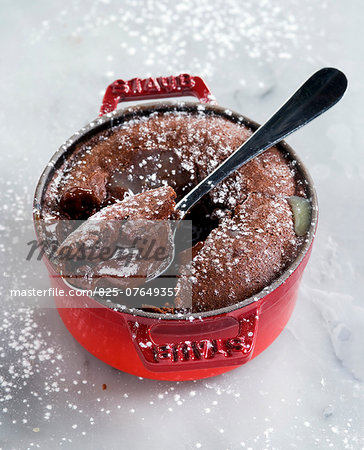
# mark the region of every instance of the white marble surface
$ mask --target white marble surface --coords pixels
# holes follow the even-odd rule
[[[38,2],[1,0],[0,58],[1,214],[3,236],[7,236],[6,219],[30,219],[33,191],[45,164],[63,141],[96,116],[104,88],[112,79],[186,72],[204,75],[219,103],[263,122],[308,75],[322,66],[337,66],[349,77],[349,90],[342,102],[320,119],[288,139],[308,166],[316,183],[320,206],[319,228],[313,254],[303,280],[296,309],[286,329],[268,350],[245,366],[217,378],[195,382],[173,383],[139,379],[115,370],[98,361],[77,344],[63,326],[55,309],[31,307],[32,301],[9,299],[7,287],[20,282],[24,285],[49,285],[43,268],[36,281],[27,273],[20,279],[22,269],[9,254],[12,245],[6,237],[1,244],[3,280],[0,319],[0,448],[145,449],[288,449],[364,448],[364,381],[363,228],[364,154],[362,148],[364,134],[362,78],[364,68],[361,41],[363,6],[362,1],[266,0],[225,1],[191,0],[182,2],[127,0]]]

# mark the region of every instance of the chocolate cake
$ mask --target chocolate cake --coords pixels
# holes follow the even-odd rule
[[[47,220],[72,219],[86,221],[60,244],[60,248],[73,241],[87,240],[92,234],[89,226],[93,219],[108,218],[173,218],[174,197],[179,200],[249,137],[252,131],[248,126],[202,109],[193,112],[181,111],[154,112],[139,116],[97,134],[78,144],[72,153],[55,172],[49,183],[42,201],[42,217]],[[304,185],[292,159],[274,146],[251,161],[221,183],[194,207],[187,217],[194,222],[194,239],[191,243],[193,258],[182,267],[178,281],[179,292],[175,301],[176,308],[183,308],[185,304],[184,293],[192,289],[192,311],[206,311],[231,305],[259,292],[277,278],[296,257],[305,239],[295,233],[293,213],[288,198],[306,197]],[[111,273],[124,277],[114,261],[105,261],[103,267],[110,267],[108,278]],[[103,272],[103,268],[95,266],[87,269],[91,274]],[[114,239],[117,233],[110,227],[107,233],[108,239]],[[150,203],[152,198],[164,199],[160,205]]]

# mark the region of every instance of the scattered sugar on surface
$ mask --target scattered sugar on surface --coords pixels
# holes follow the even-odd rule
[[[126,58],[137,58],[145,71],[151,70],[157,64],[165,68],[166,73],[180,71],[182,61],[186,61],[197,72],[205,76],[212,76],[217,70],[217,62],[235,62],[236,58],[254,61],[260,59],[270,62],[291,59],[295,48],[300,45],[302,59],[308,61],[315,59],[313,36],[317,39],[323,38],[323,30],[317,31],[316,14],[298,14],[296,0],[284,7],[276,2],[247,0],[242,3],[229,0],[221,7],[207,0],[190,0],[178,3],[172,3],[165,0],[158,2],[138,0],[125,0],[122,8],[117,8],[113,2],[100,0],[89,2],[86,14],[81,14],[79,2],[71,2],[55,16],[43,21],[38,28],[33,31],[32,42],[34,46],[44,39],[51,39],[66,28],[68,41],[73,45],[81,44],[90,33],[103,34],[105,30],[117,33],[123,31],[123,40],[117,39],[110,46],[109,54],[103,55],[107,65],[104,74],[106,80],[111,81],[119,74],[114,72],[117,50],[122,51]],[[299,7],[309,12],[313,8],[308,0],[301,0]],[[262,89],[266,88],[267,80],[263,78],[256,82],[257,88]],[[324,12],[327,7],[327,1],[314,6]],[[188,50],[190,46],[195,47],[197,56],[193,56]],[[246,85],[247,79],[243,77],[240,81],[242,86]]]
[[[67,420],[61,405],[67,404],[70,417],[68,423],[69,433],[62,429],[61,434],[48,434],[47,448],[72,448],[78,432],[91,441],[108,423],[112,415],[119,424],[126,423],[130,426],[126,413],[132,408],[136,410],[134,418],[139,419],[137,405],[143,405],[143,415],[150,404],[151,416],[155,415],[156,397],[164,411],[176,403],[167,392],[178,392],[186,402],[171,413],[176,418],[180,411],[187,413],[187,400],[198,400],[194,405],[195,411],[200,412],[205,425],[204,409],[222,408],[212,420],[229,422],[224,414],[229,412],[238,390],[227,389],[232,376],[220,378],[211,388],[201,383],[173,384],[174,390],[169,390],[168,383],[150,383],[144,391],[134,390],[134,385],[144,382],[121,374],[104,366],[81,367],[80,356],[83,350],[78,347],[70,359],[67,351],[73,345],[63,328],[58,332],[44,323],[44,317],[50,313],[21,308],[16,310],[4,305],[0,321],[1,340],[0,359],[1,390],[0,395],[0,424],[4,429],[1,439],[19,436],[21,431],[29,432],[24,440],[24,448],[43,448],[45,434],[60,429],[60,422],[57,411]],[[145,50],[149,53],[147,60],[150,70],[159,59],[167,72],[176,73],[181,69],[181,56],[187,53],[184,35],[187,24],[200,32],[192,36],[196,43],[209,39],[210,48],[205,57],[194,58],[189,67],[210,77],[217,71],[216,58],[230,57],[236,61],[237,50],[242,51],[242,43],[247,42],[245,52],[253,58],[259,52],[266,53],[265,42],[268,42],[272,59],[291,58],[292,52],[283,48],[303,39],[309,48],[314,43],[307,30],[310,24],[307,14],[291,14],[289,5],[285,14],[275,9],[275,2],[248,1],[230,8],[209,11],[208,15],[204,15],[204,7],[210,8],[207,2],[168,3],[169,12],[163,20],[171,22],[179,38],[169,44],[178,48],[166,53],[166,29],[156,21],[148,21],[160,12],[150,6],[143,8],[140,1],[126,1],[128,15],[113,6],[111,1],[94,1],[87,14],[80,14],[82,6],[79,2],[68,3],[55,19],[46,18],[33,32],[32,40],[35,45],[42,41],[57,39],[57,33],[77,45],[91,33],[99,33],[111,26],[124,28],[129,38],[135,39],[135,47],[119,42],[130,54]],[[328,309],[333,300],[323,292],[319,308],[322,313],[336,357],[353,377],[362,377],[362,362],[354,358],[361,346],[360,334],[349,337],[356,344],[349,347],[344,339],[349,338],[343,326],[350,324],[355,331],[361,329],[348,305],[344,319],[335,311]],[[21,219],[30,216],[35,177],[30,179],[27,158],[23,157],[15,177],[2,186],[3,198],[0,207],[2,214]],[[337,425],[335,415],[331,423],[313,424],[311,415],[306,415],[316,435],[313,439],[317,448],[358,448],[362,439],[359,426],[355,424],[355,414],[350,410],[353,415]],[[111,373],[110,379],[118,386],[112,398],[98,398],[83,385],[82,378],[87,376],[90,381],[97,372],[103,375]],[[230,448],[274,448],[274,441],[266,437],[273,433],[270,427],[256,431],[252,429],[249,439],[240,437],[231,442]],[[354,400],[349,397],[349,390],[330,395],[330,400],[337,401],[336,405],[323,411],[326,418],[340,413],[349,400],[355,406],[363,396],[362,383],[358,382],[349,388]],[[322,283],[338,275],[338,257],[334,253],[326,255],[321,267],[317,267],[317,275]],[[253,374],[242,369],[238,374],[243,383],[235,382],[236,389],[241,389],[240,411],[246,411],[246,388]],[[300,414],[284,425],[288,432],[300,437],[306,421]],[[233,27],[236,38],[231,34],[224,38],[221,26],[231,16],[238,26]],[[211,440],[206,442],[200,434],[190,444],[198,448],[211,448]],[[147,45],[153,35],[159,42],[152,53]],[[296,400],[298,407],[307,401],[303,390]],[[260,417],[252,417],[251,404],[248,423],[253,427]],[[105,68],[109,81],[120,74]],[[294,25],[289,32],[279,25],[283,21]],[[218,54],[214,55],[216,40],[223,40]],[[334,306],[341,304],[342,299],[338,293],[334,300]],[[105,57],[110,63],[117,57],[105,52]],[[310,403],[307,409],[311,414],[318,405]],[[39,158],[39,172],[47,160]],[[73,381],[77,382],[81,389],[73,392]],[[264,16],[273,26],[262,26]],[[103,413],[94,407],[96,403],[103,406]],[[314,58],[314,52],[308,51],[304,56]],[[204,398],[211,403],[205,406],[200,400]],[[224,426],[226,436],[230,426],[227,422]],[[303,10],[308,3],[304,1],[299,3]],[[71,366],[82,369],[72,373]],[[322,391],[331,387],[326,381]],[[7,267],[4,275],[9,276],[11,270]],[[73,27],[72,20],[77,17],[77,25]],[[257,383],[263,372],[258,370]],[[196,24],[190,22],[196,14]],[[234,431],[236,419],[238,415],[233,417]],[[259,20],[254,23],[255,12]],[[4,167],[8,161],[4,155]],[[79,408],[84,396],[83,408]],[[187,416],[181,416],[181,424]],[[328,368],[322,365],[323,372]],[[345,379],[348,386],[350,379]]]

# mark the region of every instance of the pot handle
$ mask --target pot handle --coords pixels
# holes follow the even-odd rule
[[[127,321],[131,336],[142,362],[147,369],[154,372],[162,372],[194,370],[239,365],[246,363],[251,359],[255,345],[260,311],[260,305],[254,304],[244,308],[244,312],[236,317],[230,315],[209,317],[201,321],[197,319],[193,321],[176,321],[168,320],[143,324],[143,319],[136,317]]]
[[[194,96],[198,98],[201,103],[217,104],[215,98],[211,93],[204,80],[200,77],[187,74],[181,74],[177,76],[161,77],[155,78],[151,77],[144,79],[136,78],[126,81],[119,79],[110,84],[107,88],[104,95],[100,111],[100,116],[115,110],[119,102],[138,100],[145,100],[183,96]]]

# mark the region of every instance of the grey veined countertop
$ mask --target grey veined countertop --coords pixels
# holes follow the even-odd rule
[[[0,95],[1,247],[0,376],[0,449],[64,448],[87,449],[283,449],[364,449],[364,354],[363,253],[364,131],[362,82],[364,67],[360,34],[364,5],[358,0],[343,2],[339,0],[262,0],[228,1],[190,0],[181,2],[128,0],[38,2],[2,0],[1,7],[1,72]],[[97,116],[104,88],[114,79],[189,73],[204,76],[220,104],[262,122],[314,71],[324,66],[336,66],[347,74],[350,85],[346,96],[334,109],[288,140],[306,164],[316,183],[320,208],[319,227],[313,253],[303,279],[295,312],[284,331],[269,349],[247,365],[219,377],[195,382],[175,383],[139,379],[106,366],[85,351],[68,333],[54,308],[41,306],[35,298],[10,298],[9,286],[49,286],[45,268],[19,265],[11,250],[17,242],[14,219],[30,220],[34,187],[51,154],[75,131]]]

